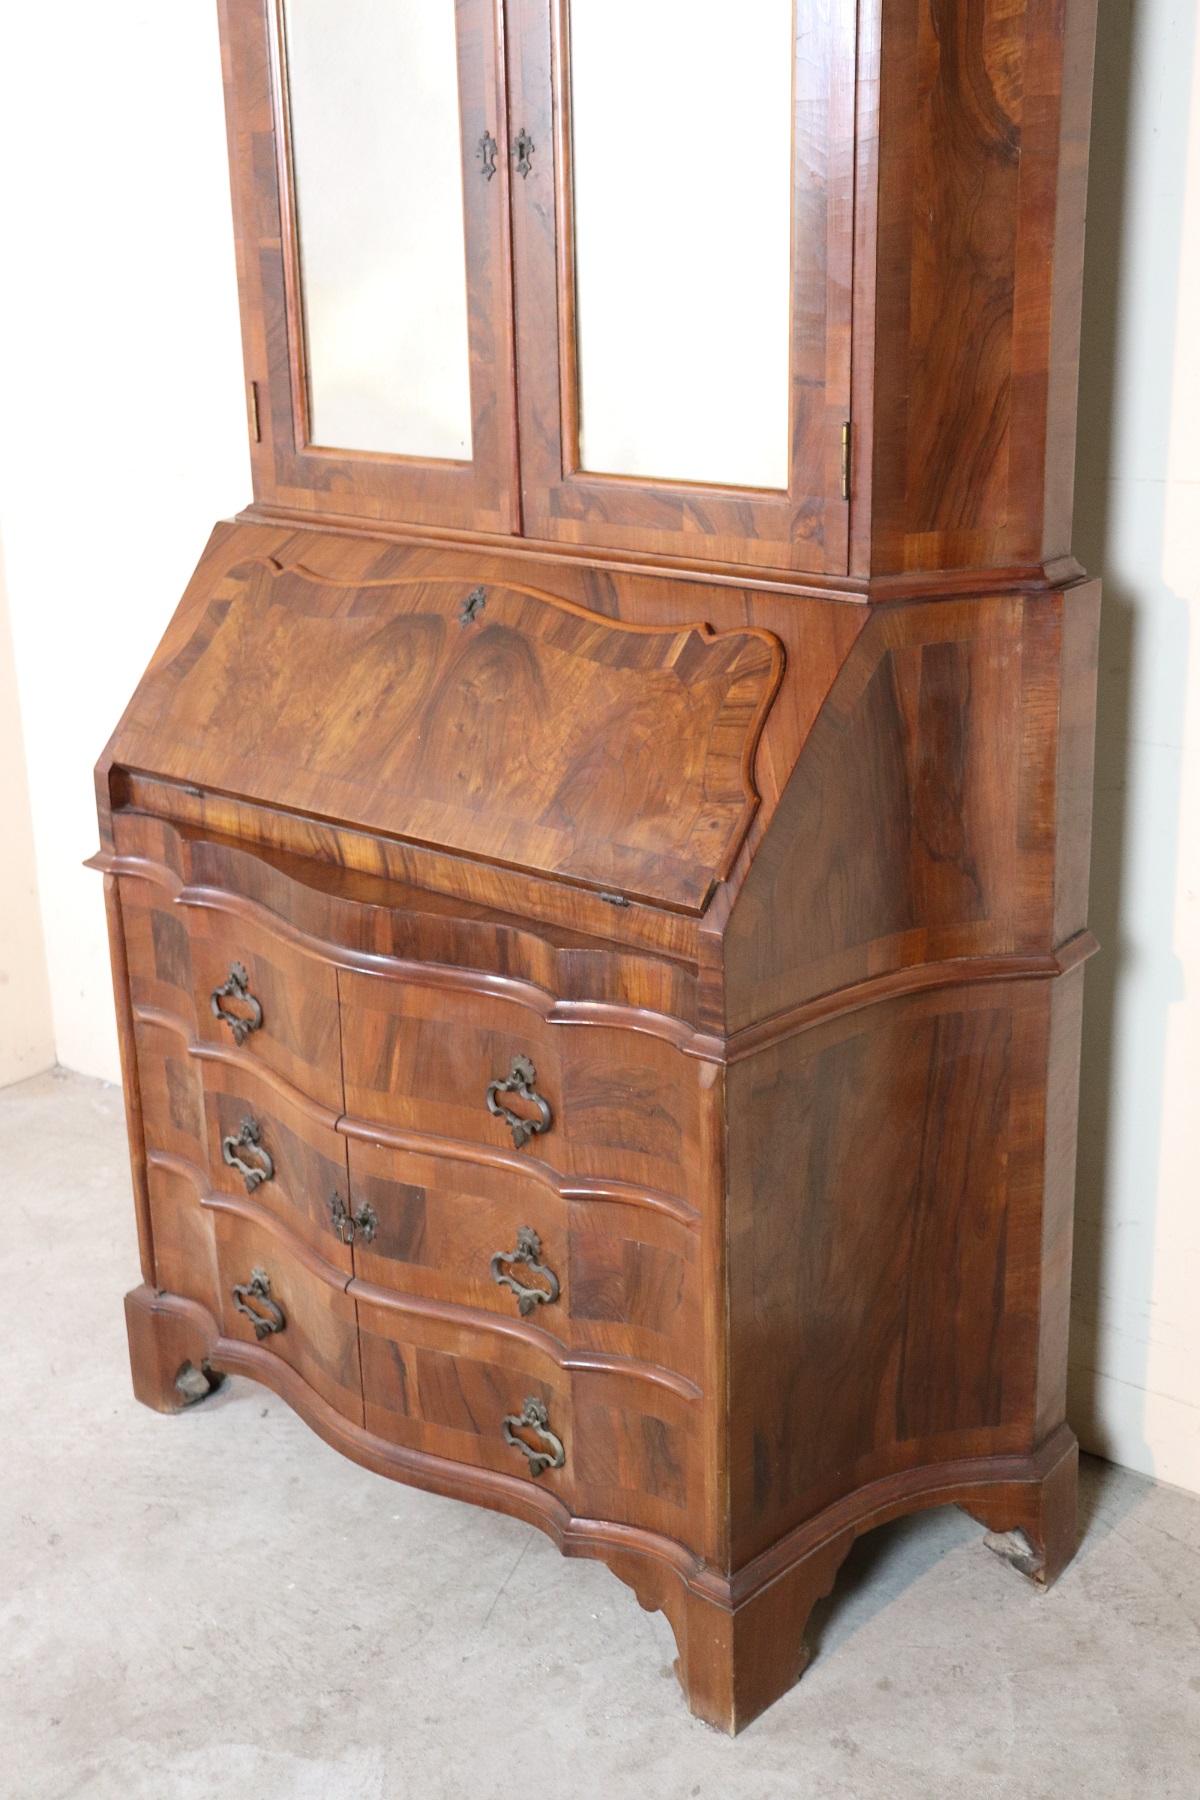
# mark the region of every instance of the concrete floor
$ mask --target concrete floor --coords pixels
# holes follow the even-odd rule
[[[443,1800],[777,1799],[836,1800],[1196,1800],[1200,1793],[1200,1501],[1093,1461],[1084,1472],[1084,1546],[1054,1592],[1042,1597],[984,1548],[981,1530],[952,1510],[877,1531],[858,1545],[818,1623],[818,1654],[802,1684],[735,1742],[690,1719],[673,1679],[671,1633],[599,1565],[563,1561],[542,1534],[513,1521],[387,1483],[336,1456],[270,1394],[239,1378],[199,1409],[171,1420],[137,1407],[129,1392],[120,1296],[138,1275],[120,1093],[76,1077],[46,1076],[0,1093],[0,1169],[4,1169],[0,1280],[6,1326],[0,1409],[0,1795],[5,1800]]]

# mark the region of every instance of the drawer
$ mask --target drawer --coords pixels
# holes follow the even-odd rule
[[[345,1278],[272,1228],[223,1204],[206,1208],[213,1220],[222,1330],[224,1336],[255,1345],[290,1366],[301,1379],[340,1414],[361,1425],[363,1413],[357,1325],[354,1302],[346,1292]]]
[[[369,1432],[405,1447],[530,1482],[557,1495],[574,1514],[639,1525],[693,1544],[703,1532],[705,1491],[701,1404],[626,1373],[565,1371],[546,1353],[497,1329],[427,1315],[358,1295],[365,1424]],[[534,1408],[544,1408],[542,1432],[534,1420]],[[526,1450],[508,1440],[520,1437]]]
[[[301,951],[264,926],[230,910],[178,904],[164,886],[136,878],[120,878],[132,1001],[135,1009],[165,1012],[185,1021],[191,1035],[202,1043],[241,1051],[335,1112],[342,1109],[337,974],[333,966]]]
[[[663,1038],[625,1028],[552,1024],[520,1002],[455,985],[346,972],[342,977],[344,1067],[347,1114],[407,1131],[463,1141],[541,1161],[562,1172],[618,1181],[692,1199],[709,1163],[704,1150],[704,1090],[716,1076],[712,1066],[685,1055]],[[519,1120],[547,1126],[528,1137],[488,1108],[489,1088],[495,1104]],[[520,1058],[533,1073],[523,1090],[515,1085],[502,1092],[494,1085],[511,1081]]]
[[[283,1093],[276,1085],[237,1064],[206,1060],[201,1067],[209,1179],[211,1190],[250,1201],[309,1244],[319,1256],[350,1276],[352,1257],[347,1228],[349,1194],[345,1138],[335,1130],[336,1116]]]
[[[380,1286],[520,1318],[571,1346],[619,1354],[662,1365],[698,1381],[701,1339],[698,1235],[685,1222],[650,1207],[595,1198],[565,1199],[552,1185],[522,1171],[462,1158],[404,1151],[352,1138],[348,1149],[353,1213],[368,1209],[369,1231],[354,1236],[355,1275]]]

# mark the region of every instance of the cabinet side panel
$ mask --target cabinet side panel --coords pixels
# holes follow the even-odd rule
[[[1053,950],[1051,904],[1054,876],[1054,776],[1059,684],[1060,595],[1032,599],[945,602],[876,612],[824,702],[733,909],[725,941],[728,1027],[733,1031],[860,981],[948,959]]]
[[[888,1474],[964,1457],[1030,1452],[1037,1439],[1038,1332],[1043,1253],[1042,1192],[1050,981],[974,986],[883,1003],[780,1042],[729,1069],[729,1233],[731,1478],[735,1568],[840,1497]],[[1047,1362],[1057,1359],[1065,1303],[1059,1272],[1046,1288],[1056,1313],[1042,1326]],[[1061,1203],[1048,1255],[1057,1263]],[[1053,1381],[1047,1380],[1044,1414],[1054,1411]]]
[[[879,575],[915,570],[1026,567],[1068,553],[1087,137],[1095,0],[886,0],[883,17],[872,572]]]

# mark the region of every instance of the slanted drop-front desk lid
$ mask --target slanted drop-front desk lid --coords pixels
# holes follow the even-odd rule
[[[357,826],[412,842],[697,913],[731,866],[757,805],[753,766],[756,743],[782,673],[782,646],[764,630],[624,623],[527,585],[417,576],[335,577],[257,549],[254,528],[238,527],[211,548],[111,745],[111,761],[138,771]]]

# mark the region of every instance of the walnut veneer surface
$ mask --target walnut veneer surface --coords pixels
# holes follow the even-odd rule
[[[567,8],[557,0],[458,4],[475,450],[469,465],[369,457],[309,445],[279,15],[273,0],[221,0],[248,376],[254,400],[255,506],[218,527],[96,774],[142,1263],[127,1309],[135,1393],[164,1412],[190,1404],[227,1370],[270,1384],[329,1442],[378,1472],[527,1518],[572,1554],[599,1558],[672,1623],[692,1710],[728,1731],[747,1724],[801,1672],[805,1621],[858,1533],[916,1507],[955,1502],[1014,1541],[1017,1566],[1049,1583],[1074,1552],[1075,1441],[1065,1420],[1066,1341],[1089,834],[1098,591],[1069,559],[1070,476],[1092,20],[1090,0],[870,0],[853,23],[810,9],[795,217],[825,253],[794,274],[792,488],[772,497],[587,477],[575,466]],[[508,142],[523,125],[542,149],[527,180],[514,180]],[[473,145],[484,123],[498,140],[497,180],[483,181]],[[853,418],[847,501],[840,491],[843,419]]]

